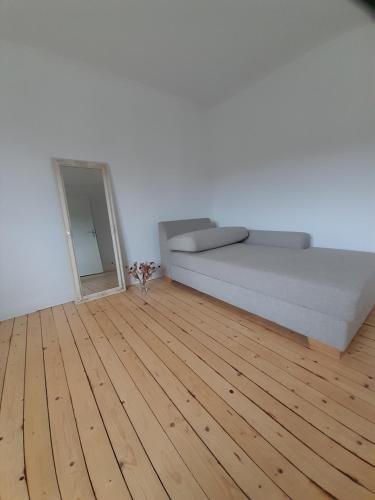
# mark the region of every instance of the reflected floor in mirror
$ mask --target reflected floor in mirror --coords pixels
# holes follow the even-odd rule
[[[118,286],[118,280],[116,270],[107,272],[91,275],[81,277],[81,283],[82,295],[85,296],[95,293],[114,288]]]

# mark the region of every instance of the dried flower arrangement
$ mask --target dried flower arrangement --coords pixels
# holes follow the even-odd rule
[[[147,282],[151,279],[153,274],[159,266],[158,266],[153,262],[146,262],[148,261],[140,263],[136,262],[128,268],[128,274],[134,278],[139,281],[142,289],[146,294],[148,290]]]

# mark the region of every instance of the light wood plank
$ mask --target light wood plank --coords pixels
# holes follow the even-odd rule
[[[375,477],[373,467],[354,456],[346,450],[336,444],[335,439],[344,443],[347,448],[367,460],[374,462],[375,448],[371,443],[366,452],[362,454],[363,439],[325,414],[303,400],[234,354],[219,343],[196,329],[180,326],[168,319],[172,314],[155,301],[149,295],[140,300],[135,297],[131,298],[140,308],[181,341],[217,371],[222,374],[235,386],[270,414],[291,432],[320,456],[335,467],[339,464],[338,468],[350,476],[355,469],[358,482],[375,492]],[[280,404],[268,395],[274,396],[284,404]],[[333,439],[328,439],[323,435],[328,433]],[[294,412],[303,417],[299,419]],[[229,364],[224,364],[222,360],[226,360]],[[293,412],[288,411],[286,407],[290,408]],[[264,391],[259,390],[260,386]],[[358,444],[359,439],[362,444]]]
[[[270,338],[285,348],[298,353],[304,353],[303,357],[312,361],[315,365],[315,371],[323,367],[333,372],[361,385],[374,379],[373,375],[367,372],[367,368],[362,366],[361,362],[354,361],[349,359],[344,356],[339,360],[335,360],[324,355],[301,348],[302,346],[295,342],[284,342],[288,339],[282,339],[279,332],[285,329],[268,321],[258,317],[201,293],[174,283],[167,292],[178,293],[180,297],[183,295],[187,300],[192,301],[196,304],[203,305],[209,309],[214,311],[227,319],[231,319],[236,323],[238,328],[244,326],[252,331],[261,333],[263,337]]]
[[[308,337],[308,342],[309,348],[313,350],[314,351],[320,352],[335,359],[341,359],[341,358],[344,353],[333,347],[323,343],[315,339],[310,337],[309,339]]]
[[[215,340],[217,340],[224,346],[270,376],[276,381],[284,385],[292,391],[315,405],[338,420],[342,417],[345,425],[354,418],[361,429],[372,425],[367,423],[362,417],[347,410],[348,399],[352,402],[352,406],[358,405],[358,401],[352,398],[340,388],[334,387],[297,364],[292,363],[274,352],[251,340],[240,337],[228,327],[219,323],[209,315],[204,318],[202,313],[195,319],[196,312],[190,307],[185,307],[177,300],[169,295],[159,291],[154,300],[163,307],[167,307],[171,312],[176,313],[174,321],[178,321],[178,324],[188,331],[194,326]],[[372,420],[374,417],[374,407],[365,402],[359,401],[360,407],[365,409],[364,414]],[[342,396],[340,403],[344,401],[345,409],[335,402]],[[332,401],[329,396],[333,396]]]
[[[82,446],[90,476],[96,496],[101,500],[116,499],[123,500],[131,498],[125,483],[105,429],[77,350],[62,307],[58,306],[52,308],[66,374]]]
[[[90,328],[89,334],[112,381],[118,395],[133,425],[165,488],[172,498],[179,498],[188,500],[193,497],[198,499],[206,497],[168,438],[157,420],[153,414],[124,366],[114,352],[103,332]]]
[[[10,342],[13,327],[14,319],[10,319],[5,321],[0,322],[0,403],[1,401],[2,393],[5,374],[9,350]]]
[[[25,467],[23,437],[24,377],[25,369],[26,338],[27,316],[15,318],[11,339],[0,411],[0,500],[24,500],[29,498],[25,473]]]
[[[260,500],[287,497],[313,499],[330,496],[342,499],[375,499],[375,326],[365,323],[340,361],[310,350],[306,338],[270,322],[178,284],[154,280],[147,295],[132,286],[127,293],[77,306],[68,304],[0,323],[0,390],[4,386],[0,411],[0,500],[25,500],[29,498],[28,479],[31,499],[58,498],[65,500],[179,499],[206,498],[241,500],[246,496]]]
[[[85,296],[114,288],[118,286],[118,279],[116,271],[110,271],[108,272],[86,276],[82,276],[80,279],[81,283],[82,295]]]
[[[366,347],[370,348],[372,353],[375,351],[375,341],[363,336],[360,334],[358,335],[357,335],[355,344],[353,344],[357,347],[359,345],[362,347]],[[373,354],[374,356],[375,354],[375,353]]]
[[[329,379],[329,371],[320,366],[321,374],[312,372],[318,364],[308,358],[308,353],[313,352],[306,348],[297,353],[284,347],[285,339],[281,339],[278,335],[271,332],[259,332],[231,321],[230,326],[226,323],[225,317],[220,314],[218,320],[216,312],[210,314],[210,324],[205,323],[207,318],[200,308],[182,303],[171,297],[173,307],[179,309],[179,313],[188,321],[212,336],[221,333],[229,339],[233,345],[241,346],[244,355],[251,362],[251,358],[261,357],[270,362],[271,366],[278,367],[292,375],[296,381],[302,381],[305,397],[309,396],[310,400],[343,423],[352,428],[356,428],[359,433],[375,443],[375,418],[374,405],[360,398],[341,387],[334,386]],[[367,391],[365,387],[361,388],[350,386],[350,390]],[[369,391],[364,393],[364,397],[368,397],[372,401],[373,393]],[[336,375],[337,381],[345,386],[345,382],[350,383]],[[159,300],[159,293],[155,298]],[[309,389],[315,388],[315,392]],[[331,359],[332,364],[336,361]],[[366,421],[363,417],[371,421]]]
[[[274,420],[273,416],[264,411],[244,396],[242,392],[237,391],[225,378],[220,376],[218,371],[212,370],[202,359],[187,348],[164,329],[153,325],[152,330],[164,343],[168,343],[169,348],[193,370],[218,394],[226,401],[230,403],[232,408],[269,441],[277,443],[277,447],[289,461],[302,471],[324,490],[335,496],[343,498],[352,498],[354,494],[363,498],[368,497],[368,491],[354,483],[331,467],[317,455],[313,453],[297,439]],[[122,296],[122,303],[125,304],[126,297]],[[140,313],[137,309],[137,316],[140,317]],[[308,494],[306,490],[305,496]]]
[[[24,422],[24,432],[26,475],[28,479],[28,485],[30,498],[38,500],[44,498],[54,500],[61,499],[58,486],[53,458],[51,439],[49,429],[49,421],[47,405],[41,331],[40,314],[36,313],[28,315],[26,360],[25,377]]]
[[[79,437],[61,355],[51,308],[41,311],[42,340],[44,353],[48,406],[54,461],[61,495],[64,500],[94,500],[95,496],[92,488],[83,454]]]
[[[178,402],[179,409],[186,413],[187,418],[192,418],[195,413],[191,416],[187,413],[195,403],[189,397],[189,392],[194,394],[193,400],[198,400],[206,409],[238,444],[237,432],[244,433],[249,437],[249,446],[243,448],[259,467],[289,495],[296,498],[304,492],[305,497],[318,498],[322,493],[277,451],[269,445],[252,423],[247,423],[238,416],[226,402],[224,398],[220,398],[212,388],[207,380],[203,381],[195,372],[180,360],[166,345],[170,346],[171,338],[164,345],[155,334],[155,328],[158,329],[157,324],[147,329],[135,321],[142,316],[141,311],[132,314],[130,310],[126,305],[128,300],[124,295],[114,297],[109,300],[123,319],[132,323],[132,327],[137,330],[138,339],[130,330],[126,331],[121,323],[117,320],[123,334],[152,373],[156,373],[160,383],[174,401],[178,394],[173,394],[176,384],[176,380],[170,378],[169,371],[163,376],[163,367],[160,362],[159,357],[169,369],[187,388],[186,397],[190,400],[187,404],[185,398]],[[250,443],[255,440],[257,444],[256,449],[252,448]],[[291,481],[291,477],[298,477],[298,483]],[[186,363],[189,353],[185,353],[184,359]],[[243,453],[240,462],[244,463]],[[210,376],[216,376],[210,372]]]
[[[375,326],[370,325],[366,323],[361,328],[359,332],[360,335],[365,337],[375,342]]]
[[[339,375],[320,365],[317,359],[308,359],[313,351],[297,346],[301,349],[298,353],[286,349],[284,344],[278,345],[279,335],[270,333],[276,338],[268,338],[267,334],[261,333],[244,326],[236,324],[233,319],[229,319],[202,304],[195,305],[195,302],[184,296],[177,295],[160,291],[155,298],[159,300],[165,298],[171,303],[169,307],[178,307],[182,314],[193,324],[199,326],[207,332],[218,332],[228,337],[235,343],[244,347],[248,350],[264,357],[272,357],[272,364],[278,358],[283,369],[289,372],[298,379],[302,379],[309,387],[313,387],[324,395],[331,397],[347,408],[375,423],[374,400],[375,393],[371,389],[371,382],[360,385]],[[319,356],[329,359],[324,354]],[[277,346],[272,348],[274,342]],[[333,363],[337,362],[330,358]]]
[[[298,342],[289,342],[279,334],[285,330],[290,336],[290,331],[272,323],[226,304],[193,290],[174,285],[168,288],[164,287],[164,291],[194,306],[199,310],[203,310],[205,314],[214,317],[227,326],[235,329],[240,333],[246,331],[242,328],[261,334],[265,339],[270,339],[282,348],[291,351],[295,354],[300,354],[299,363],[304,366],[303,362],[306,362],[306,368],[330,381],[334,385],[345,384],[350,381],[362,387],[366,386],[372,387],[375,391],[375,383],[371,382],[374,378],[369,374],[362,373],[364,369],[359,361],[361,372],[347,365],[348,358],[346,354],[339,360],[332,359],[324,354],[305,349],[308,344],[308,339],[304,336],[306,343],[305,347]],[[355,365],[359,362],[354,361]],[[354,384],[350,387],[356,387]]]
[[[371,353],[369,348],[367,352],[365,351],[356,351],[352,349],[348,349],[350,350],[345,353],[347,358],[355,359],[356,361],[361,362],[364,366],[368,366],[371,368],[375,367],[375,358]]]
[[[375,313],[373,310],[369,315],[366,320],[366,324],[373,326],[375,326]]]
[[[84,325],[73,304],[65,304],[64,309],[87,375],[113,448],[132,497],[136,499],[164,500],[168,497],[153,468],[115,391],[111,382],[91,341]],[[92,317],[86,313],[86,309],[84,305],[80,306],[85,324],[92,331],[94,321]]]
[[[192,428],[144,366],[130,346],[115,327],[106,314],[93,304],[88,304],[89,309],[95,316],[103,331],[131,376],[135,380],[140,391],[183,459],[209,498],[245,499],[245,496],[199,438]]]
[[[350,346],[349,347],[348,352],[352,351],[355,352],[358,348],[363,353],[365,353],[371,357],[375,357],[375,345],[372,340],[367,339],[364,338],[359,335],[357,335]]]

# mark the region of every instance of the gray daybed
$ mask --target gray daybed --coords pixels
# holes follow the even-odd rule
[[[217,226],[209,218],[161,222],[159,228],[162,267],[165,275],[174,280],[279,324],[309,337],[311,347],[316,348],[327,345],[328,354],[339,353],[345,350],[375,304],[375,254],[362,252],[317,248],[310,248],[310,235],[303,233],[246,230],[236,238],[243,241],[229,244],[232,234],[223,231],[224,238],[221,243],[215,240],[215,231],[203,231]],[[174,238],[183,233],[184,237]]]

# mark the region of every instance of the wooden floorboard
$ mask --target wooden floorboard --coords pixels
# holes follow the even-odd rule
[[[60,490],[63,500],[78,499],[86,499],[91,500],[95,498],[83,453],[65,373],[55,324],[51,308],[41,311],[42,340],[43,346],[47,394],[49,418],[54,461]]]
[[[104,306],[108,313],[108,317],[98,306],[99,310],[95,310],[95,317],[102,328],[105,335],[145,399],[157,419],[163,428],[165,433],[171,441],[188,467],[193,473],[208,496],[220,498],[221,494],[227,498],[241,498],[241,493],[239,489],[194,432],[182,415],[156,382],[119,331],[111,321],[112,311],[108,306]],[[154,452],[155,430],[151,439],[144,439],[151,457]],[[133,411],[134,423],[139,429],[141,435],[145,426],[140,427],[140,419]],[[87,306],[94,312],[93,303]],[[162,479],[165,474],[161,470],[160,474]],[[140,411],[145,414],[144,407]],[[113,318],[115,322],[119,318]]]
[[[202,305],[205,315],[216,319],[239,332],[249,336],[249,332],[262,333],[261,341],[266,341],[271,339],[273,342],[272,346],[273,350],[285,349],[285,357],[289,358],[292,354],[288,354],[288,350],[301,355],[297,359],[294,353],[294,360],[296,360],[307,369],[327,379],[332,383],[336,385],[340,385],[341,380],[340,376],[344,377],[345,388],[348,380],[352,381],[368,389],[375,388],[375,383],[370,381],[374,378],[368,373],[364,374],[347,366],[348,358],[344,355],[339,362],[329,357],[302,347],[299,342],[289,342],[284,340],[280,335],[282,328],[264,320],[253,322],[252,315],[234,308],[228,309],[228,305],[222,303],[218,304],[212,303],[212,299],[201,295],[195,292],[188,295],[179,287],[173,287],[173,293],[179,295],[180,299],[189,303],[194,305],[196,313],[202,310]],[[359,363],[360,369],[365,371],[366,367]],[[259,341],[258,338],[252,335],[253,340]],[[301,336],[293,334],[295,338],[300,338]],[[290,335],[289,331],[284,331]]]
[[[2,393],[6,368],[8,357],[10,342],[13,326],[14,320],[12,319],[10,320],[2,321],[0,324],[0,403],[1,401]]]
[[[312,351],[293,342],[289,342],[272,331],[265,328],[261,328],[247,320],[240,323],[229,317],[229,310],[223,315],[223,311],[218,315],[216,309],[213,313],[210,307],[206,308],[197,303],[189,307],[180,302],[178,306],[184,315],[207,332],[215,335],[220,331],[235,343],[251,352],[254,357],[261,356],[271,361],[299,379],[304,381],[309,387],[313,387],[328,396],[332,396],[337,402],[362,416],[366,416],[370,421],[375,422],[373,409],[374,395],[371,390],[372,376],[366,376],[340,365],[340,362],[322,354]],[[206,324],[201,318],[210,316],[210,324]],[[355,376],[361,381],[353,385],[352,380]],[[361,397],[357,398],[353,391],[360,393]],[[330,406],[324,403],[325,408],[329,410]],[[212,327],[213,317],[216,321]],[[366,402],[369,398],[370,405]]]
[[[131,499],[130,495],[115,456],[97,406],[96,401],[76,346],[62,306],[55,306],[53,312],[61,351],[74,411],[82,445],[93,488],[98,499],[118,498]]]
[[[118,279],[116,271],[110,271],[97,274],[85,276],[80,277],[82,296],[85,296],[118,287]]]
[[[298,477],[298,471],[310,473],[310,479],[319,484],[326,490],[336,482],[341,482],[341,491],[329,491],[336,496],[342,496],[348,494],[347,498],[351,498],[354,494],[358,495],[362,491],[356,492],[356,487],[350,492],[345,488],[350,487],[349,480],[344,489],[345,476],[339,479],[337,471],[329,467],[327,463],[314,454],[297,439],[274,420],[274,415],[255,405],[250,399],[246,399],[242,393],[235,390],[234,386],[223,377],[220,377],[218,371],[210,370],[207,364],[199,357],[194,355],[191,350],[186,349],[180,342],[176,341],[163,329],[159,329],[159,335],[163,335],[165,343],[191,368],[242,417],[259,432],[259,434],[275,446],[285,458],[289,460],[296,468],[289,473],[293,477]],[[304,483],[303,478],[300,478],[300,483],[304,489],[305,496],[309,496],[309,490]],[[268,453],[269,458],[273,457],[275,453],[269,448]],[[280,466],[279,470],[283,471],[282,476],[287,472]],[[311,498],[318,493],[311,491]],[[112,300],[118,300],[115,296]]]
[[[132,496],[142,498],[166,499],[166,494],[145,452],[105,369],[93,344],[88,337],[94,334],[95,320],[85,313],[84,305],[83,309],[82,320],[73,304],[67,304],[64,308],[93,392],[97,402],[105,426],[119,465]],[[96,331],[96,334],[102,335],[102,332]]]
[[[337,445],[335,441],[339,441],[349,450],[367,460],[373,460],[374,454],[374,446],[370,443],[363,449],[364,442],[362,438],[349,429],[311,405],[240,358],[214,340],[199,331],[191,328],[187,331],[172,324],[154,308],[150,309],[146,304],[141,304],[141,308],[146,311],[169,331],[181,340],[216,370],[226,373],[226,378],[269,413],[301,440],[332,464],[336,464],[339,456],[342,470],[349,475],[355,469],[364,481],[373,489],[375,484],[375,478],[371,474],[372,468],[360,461],[341,447]],[[149,297],[144,300],[151,304],[153,300]],[[322,434],[333,437],[327,440]],[[293,412],[288,412],[285,406],[289,407]],[[282,403],[278,405],[276,399]],[[258,390],[263,387],[264,391]]]
[[[23,417],[24,383],[26,344],[27,317],[18,317],[14,322],[8,357],[2,397],[0,411],[0,498],[6,500],[22,500],[30,498],[26,480],[23,429]]]
[[[61,498],[58,486],[52,450],[52,445],[50,431],[43,354],[40,314],[37,312],[28,316],[25,379],[24,414],[24,434],[26,475],[31,498],[47,498],[53,500],[57,500]]]
[[[312,499],[327,498],[375,500],[375,310],[371,313],[343,357],[335,360],[309,349],[305,337],[176,283],[165,283],[155,280],[145,295],[136,286],[123,293],[80,305],[66,304],[0,323],[0,499],[5,500],[184,499]]]
[[[208,387],[204,387],[198,379],[198,384],[189,384],[190,390],[186,389],[175,375],[173,369],[168,369],[159,358],[162,352],[153,345],[151,349],[144,336],[151,332],[138,326],[137,331],[141,338],[127,325],[122,316],[117,314],[111,309],[111,314],[117,326],[140,358],[162,386],[169,396],[176,404],[184,415],[206,441],[213,445],[219,446],[222,454],[220,462],[230,470],[239,484],[249,496],[259,497],[263,492],[274,498],[282,497],[281,491],[270,481],[260,468],[256,466],[215,422],[203,405],[199,404],[197,395],[200,391],[204,392],[205,398],[210,400],[212,405],[226,417],[225,411],[220,406],[221,401],[214,393],[210,394]],[[268,455],[269,461],[266,466],[273,467],[273,473],[275,477],[279,475],[277,468],[272,462],[272,457]],[[262,453],[263,445],[261,441],[258,446]],[[126,319],[133,320],[132,315],[127,314]],[[184,364],[181,368],[181,373],[187,368]],[[167,350],[167,354],[172,357],[173,353]],[[157,340],[153,336],[151,340]],[[260,436],[254,436],[261,440]]]
[[[359,336],[363,336],[375,342],[375,326],[365,323],[360,330],[359,334],[361,335]]]

